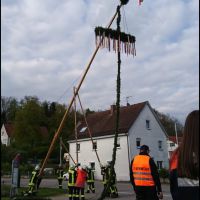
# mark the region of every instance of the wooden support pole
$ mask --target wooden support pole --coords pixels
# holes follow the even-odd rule
[[[92,136],[88,123],[86,119],[86,116],[84,112],[82,104],[80,99],[79,94],[77,94],[80,105],[84,118],[88,131],[89,135],[93,145],[94,147],[94,141],[92,137]],[[101,164],[99,156],[96,149],[94,149],[99,163],[100,167],[102,167],[102,164]]]
[[[40,177],[43,172],[43,171],[48,159],[49,159],[50,155],[53,150],[53,148],[57,139],[59,136],[62,129],[64,125],[64,123],[68,115],[73,103],[74,99],[78,92],[87,74],[88,70],[89,70],[92,63],[100,47],[101,41],[96,48],[93,54],[91,59],[90,60],[82,77],[78,85],[76,92],[75,96],[74,94],[67,109],[62,119],[57,131],[54,136],[49,148],[46,156],[42,165],[40,169],[39,175]],[[116,11],[110,22],[107,27],[109,29],[112,24],[117,15],[118,12]],[[121,4],[120,7],[122,6]],[[103,42],[103,37],[102,40]]]
[[[73,158],[69,152],[68,148],[64,145],[63,141],[61,141],[61,144],[63,147],[67,152],[72,160],[75,165],[76,163]]]
[[[78,163],[78,142],[77,127],[77,123],[76,108],[76,97],[74,100],[74,118],[75,128],[75,132],[76,146],[76,163]],[[74,96],[76,96],[76,91],[74,86]]]

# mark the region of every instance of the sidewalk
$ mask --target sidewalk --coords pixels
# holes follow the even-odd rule
[[[118,196],[117,200],[134,200],[135,198],[135,194],[132,187],[129,183],[118,183],[117,185],[119,197]],[[99,182],[97,182],[95,183],[96,187],[96,193],[94,194],[85,194],[85,200],[97,200],[101,195],[103,188],[101,183]],[[172,200],[172,198],[169,190],[169,184],[162,184],[162,187],[164,198],[162,199],[167,200]],[[52,197],[50,198],[53,200],[69,200],[68,196],[66,195],[58,195],[60,196]],[[110,198],[106,197],[105,200],[113,200],[113,198]]]

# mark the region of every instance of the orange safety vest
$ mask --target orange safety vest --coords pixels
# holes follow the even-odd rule
[[[138,155],[136,156],[135,157],[132,165],[132,169],[134,180],[134,182],[136,186],[155,186],[155,184],[153,178],[151,174],[150,164],[149,163],[150,157],[146,155]]]
[[[174,151],[171,157],[170,162],[170,171],[176,169],[177,169],[178,163],[178,152],[176,151]]]

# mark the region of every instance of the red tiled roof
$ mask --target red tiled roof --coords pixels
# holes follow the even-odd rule
[[[8,123],[4,124],[6,131],[9,137],[12,137],[14,132],[14,125],[11,123]],[[42,126],[40,128],[40,132],[43,138],[44,137],[48,137],[48,131],[46,127]]]
[[[13,135],[14,128],[13,125],[14,124],[8,123],[4,125],[7,133],[8,135],[8,137],[12,137]]]
[[[114,112],[115,114],[111,114],[112,112],[112,105],[110,110],[109,110],[98,112],[93,113],[88,115],[87,118],[87,122],[92,135],[92,137],[98,137],[102,136],[111,135],[115,133],[115,117],[116,112]],[[143,102],[136,104],[132,105],[124,106],[120,108],[120,118],[119,129],[119,133],[127,133],[130,128],[137,118],[139,114],[146,104],[148,102]],[[81,129],[86,126],[85,122],[82,121],[80,125],[79,125],[77,129],[78,135],[78,139],[88,138],[89,136],[88,129],[82,132],[80,132]],[[74,139],[74,136],[73,138],[70,139]]]
[[[176,138],[176,136],[169,136],[168,139],[173,142],[176,143],[177,143]],[[178,143],[180,144],[182,140],[182,137],[178,137]]]

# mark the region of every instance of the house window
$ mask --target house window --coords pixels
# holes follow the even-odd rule
[[[117,148],[120,148],[120,138],[118,138],[117,141]]]
[[[170,147],[174,147],[175,145],[175,143],[170,143]]]
[[[141,138],[136,138],[136,147],[139,149],[141,145]]]
[[[158,148],[159,150],[163,150],[162,147],[162,141],[158,141]]]
[[[88,127],[83,127],[82,129],[81,127],[80,133],[83,133],[87,128]]]
[[[149,131],[150,127],[150,120],[146,120],[146,127]]]
[[[95,170],[95,162],[90,162],[91,169],[94,170]]]
[[[97,141],[94,141],[93,144],[93,150],[97,150]]]
[[[81,151],[80,150],[80,144],[78,143],[77,142],[76,147],[77,152]]]
[[[157,161],[157,166],[159,170],[163,168],[163,161]]]
[[[112,161],[107,161],[107,164],[110,165],[111,165]]]

